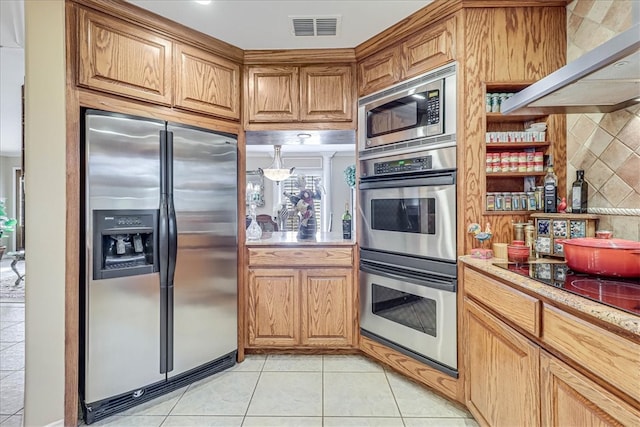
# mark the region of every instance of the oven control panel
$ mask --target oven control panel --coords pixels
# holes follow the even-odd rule
[[[409,158],[383,162],[378,162],[374,164],[374,175],[381,175],[393,173],[412,172],[431,170],[433,167],[432,160],[432,156],[425,156],[421,157]]]

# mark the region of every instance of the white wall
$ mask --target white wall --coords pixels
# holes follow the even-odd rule
[[[0,154],[4,156],[17,156],[21,155],[21,148],[22,132],[21,128],[22,100],[21,87],[24,81],[24,50],[20,48],[0,47],[0,94],[0,119],[1,123],[0,130]]]
[[[42,426],[64,419],[64,362],[65,224],[66,203],[65,184],[65,149],[66,141],[65,93],[64,0],[30,0],[25,2],[26,39],[25,60],[26,75],[25,82],[26,99],[25,154],[26,169],[25,184],[27,233],[25,246],[27,279],[26,294],[25,395],[24,426]]]
[[[5,199],[5,204],[6,212],[8,217],[17,217],[14,200],[14,168],[19,168],[21,164],[21,157],[14,157],[0,156],[0,199]],[[12,232],[4,235],[0,241],[0,245],[7,245],[7,252],[15,250],[15,237],[16,233]]]

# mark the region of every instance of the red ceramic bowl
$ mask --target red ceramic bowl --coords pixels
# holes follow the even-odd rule
[[[530,252],[530,248],[528,246],[518,245],[508,245],[507,248],[508,260],[512,262],[523,263],[528,261],[529,256]]]

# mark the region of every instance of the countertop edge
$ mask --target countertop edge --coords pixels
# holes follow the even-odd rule
[[[261,238],[257,240],[246,240],[245,246],[249,247],[258,246],[280,246],[285,247],[308,246],[352,246],[356,245],[355,239],[343,239],[342,233],[328,233],[320,232],[315,234],[315,239],[305,240],[297,240],[297,232],[265,232]]]
[[[494,261],[504,262],[505,260],[490,259],[486,260],[471,257],[470,255],[464,255],[459,257],[459,261],[496,277],[512,283],[517,286],[544,297],[550,300],[569,307],[606,323],[608,323],[640,337],[640,317],[588,299],[553,287],[493,265]]]

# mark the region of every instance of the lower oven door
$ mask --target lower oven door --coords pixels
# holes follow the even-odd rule
[[[363,248],[450,261],[456,261],[456,195],[455,172],[434,174],[390,179],[362,179],[359,186],[361,203],[359,213],[362,226],[362,232],[359,244]]]
[[[424,274],[416,275],[415,273],[403,274],[402,270],[361,261],[360,270],[361,314],[360,324],[364,336],[368,336],[367,332],[373,334],[372,339],[397,346],[398,350],[410,356],[416,355],[419,360],[426,357],[426,363],[452,376],[457,376],[456,279],[444,280]]]

